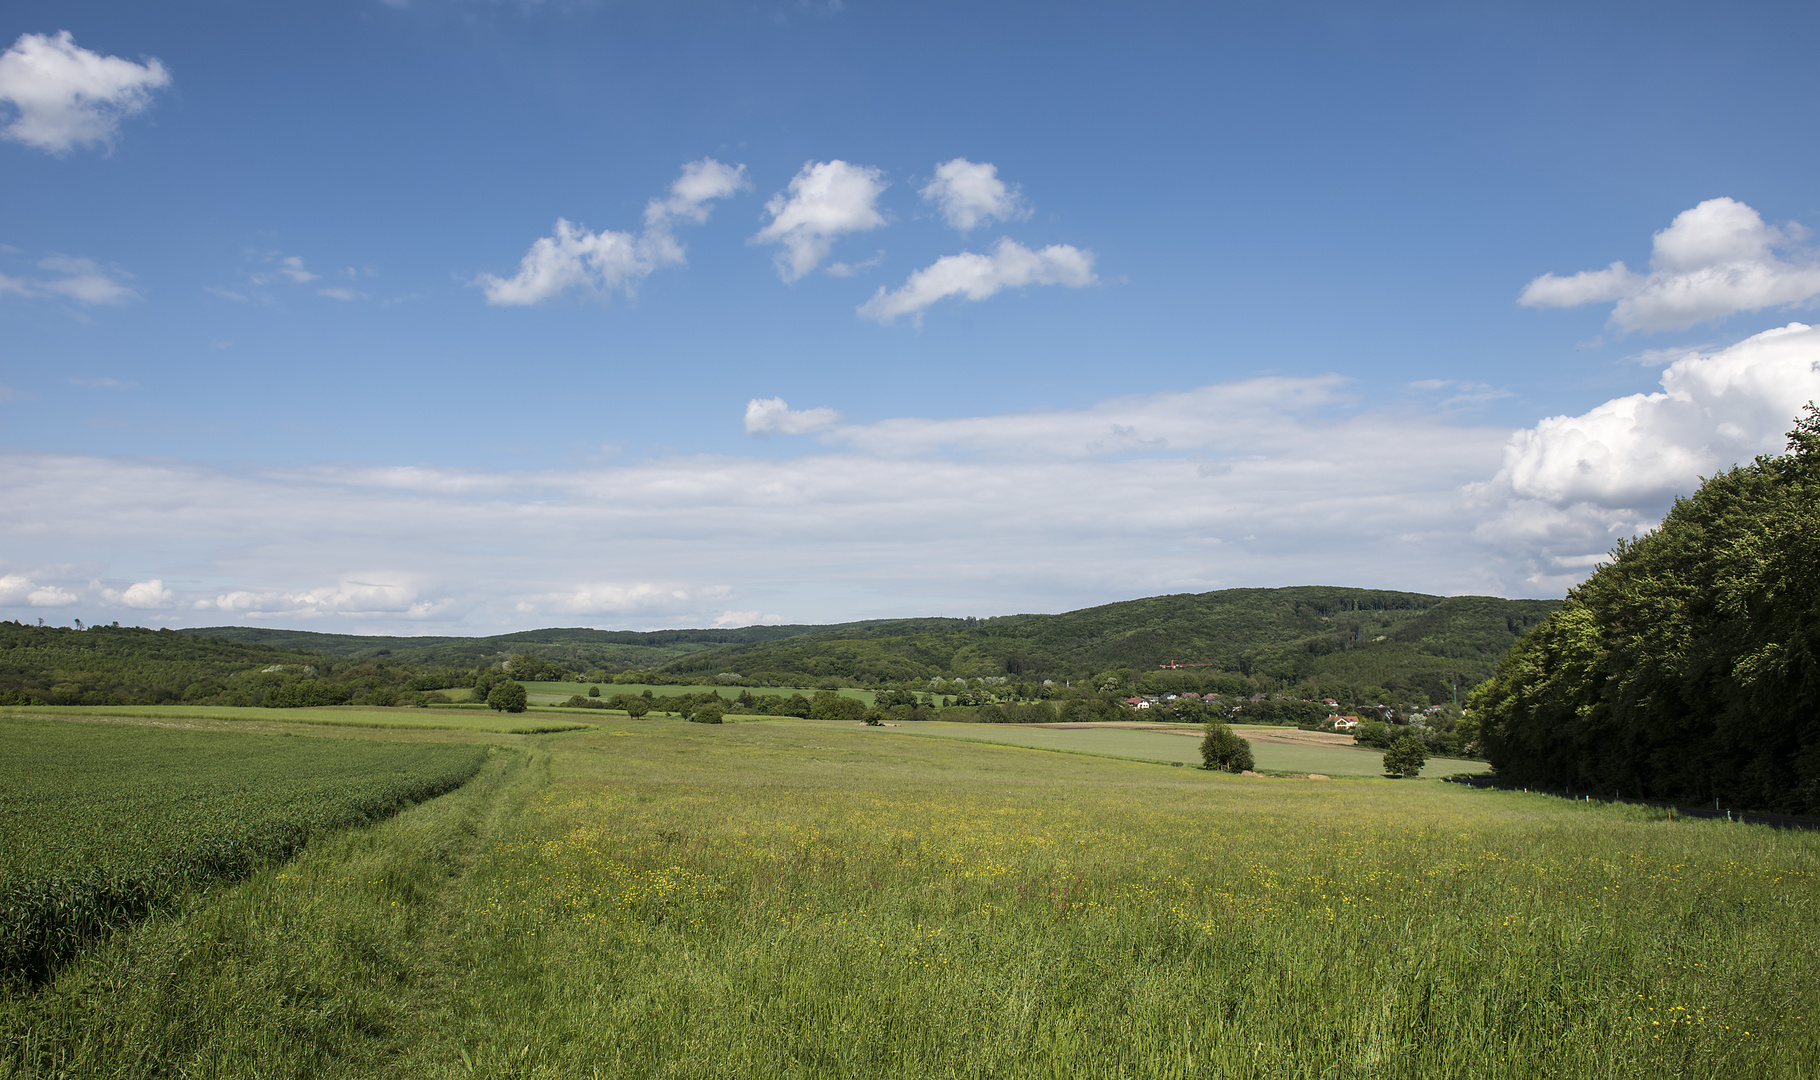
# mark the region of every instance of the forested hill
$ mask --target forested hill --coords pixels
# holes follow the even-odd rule
[[[483,637],[436,636],[394,637],[339,634],[240,626],[218,626],[182,630],[182,634],[311,652],[338,658],[389,658],[392,662],[419,665],[473,667],[505,660],[511,655],[532,654],[575,670],[624,670],[632,668],[653,668],[690,653],[728,645],[771,641],[826,627],[800,626],[756,626],[734,629],[692,629],[649,631],[608,631],[585,628],[550,628]]]
[[[1560,601],[1438,596],[1405,592],[1310,586],[1273,589],[1244,589],[1153,597],[1052,615],[1017,615],[983,619],[888,620],[811,630],[777,640],[730,646],[680,657],[667,664],[668,672],[733,673],[756,679],[767,673],[794,673],[875,683],[941,676],[1008,676],[1020,680],[1076,678],[1118,668],[1155,672],[1164,663],[1194,665],[1183,672],[1232,673],[1272,682],[1419,687],[1434,698],[1485,679],[1519,636],[1560,608]]]
[[[199,638],[167,630],[98,625],[83,629],[0,623],[0,705],[35,702],[104,704],[204,700],[223,692],[229,683],[257,677],[267,667],[300,672],[321,665],[321,657],[276,646]]]

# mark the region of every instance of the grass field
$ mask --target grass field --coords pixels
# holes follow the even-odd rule
[[[677,685],[624,684],[546,681],[524,683],[532,703],[555,704],[577,694],[586,696],[590,686],[599,686],[602,695],[608,697],[622,693],[641,694],[648,689],[657,698],[713,691],[730,700],[737,697],[742,689],[749,689],[755,696],[767,694],[787,697],[798,693],[811,698],[816,691],[812,689],[743,687],[722,684]],[[840,695],[861,701],[869,707],[874,703],[875,693],[869,690],[839,689]]]
[[[1199,736],[1129,728],[1056,729],[1009,724],[966,724],[928,721],[888,730],[912,736],[954,738],[1064,751],[1199,765]],[[1343,746],[1307,746],[1257,741],[1251,743],[1258,770],[1323,774],[1330,776],[1381,776],[1382,752]],[[1486,770],[1484,762],[1431,757],[1422,774],[1431,777]],[[1260,728],[1234,728],[1243,735],[1269,735],[1281,729]]]
[[[231,721],[361,728],[438,729],[525,734],[572,730],[585,724],[587,719],[574,711],[509,714],[480,709],[378,708],[359,706],[334,706],[282,709],[250,707],[173,705],[169,706],[22,706],[0,707],[0,719],[23,717],[59,718],[68,716],[123,719]]]
[[[648,720],[518,738],[468,786],[376,825],[313,844],[294,860],[99,945],[39,989],[0,988],[1,1076],[524,1077],[915,1077],[1808,1078],[1820,1071],[1819,837],[1422,781],[1273,781],[855,727],[757,723],[714,727]]]

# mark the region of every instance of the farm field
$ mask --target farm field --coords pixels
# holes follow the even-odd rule
[[[359,728],[436,729],[525,734],[571,730],[588,722],[573,711],[508,714],[472,708],[458,710],[408,707],[330,706],[295,708],[178,705],[156,706],[107,706],[0,706],[0,719],[24,717],[53,718],[79,716],[122,719],[232,721]]]
[[[145,726],[80,724],[7,717],[0,726],[0,901],[0,975],[38,975],[87,937],[210,883],[238,878],[254,867],[289,855],[316,833],[386,816],[407,804],[456,787],[478,769],[487,752],[479,747],[292,738],[242,733],[170,731]]]
[[[553,704],[561,702],[576,694],[586,696],[590,686],[599,686],[603,697],[622,693],[641,694],[648,689],[657,697],[715,691],[730,699],[737,697],[742,689],[749,689],[755,696],[766,694],[788,697],[797,693],[809,698],[815,693],[814,689],[744,687],[724,684],[670,685],[539,681],[524,683],[531,701],[538,704]],[[856,699],[870,707],[875,701],[875,691],[843,688],[837,691],[841,696]]]
[[[40,988],[0,987],[0,1077],[139,1075],[311,1077],[1670,1077],[1806,1078],[1820,1069],[1820,928],[1814,921],[1820,837],[1423,781],[1272,781],[849,726],[758,723],[710,726],[646,719],[551,735],[512,736],[471,784],[368,828],[348,831],[89,951]]]
[[[1133,728],[1088,728],[1066,729],[1009,724],[967,724],[927,721],[887,730],[912,736],[954,738],[1166,762],[1179,761],[1192,766],[1200,765],[1198,729],[1189,735]],[[1284,729],[1235,726],[1234,731],[1249,738],[1257,766],[1260,770],[1325,774],[1331,776],[1376,776],[1381,774],[1382,751],[1342,746],[1293,745],[1256,739]],[[1429,759],[1422,775],[1433,777],[1486,770],[1484,762],[1438,757]]]

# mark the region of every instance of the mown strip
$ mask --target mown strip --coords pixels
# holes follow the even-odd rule
[[[377,821],[461,785],[479,769],[489,751],[477,746],[378,742],[0,718],[0,863],[0,977],[40,979],[89,938],[214,883],[238,879],[261,865],[288,857],[326,831]]]

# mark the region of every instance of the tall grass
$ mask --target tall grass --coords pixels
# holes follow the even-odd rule
[[[1809,1077],[1820,1067],[1820,929],[1814,925],[1820,838],[1429,782],[1257,780],[1025,749],[763,724],[711,727],[648,720],[524,741],[548,749],[448,796],[265,874],[179,919],[162,920],[65,969],[37,998],[4,1001],[13,1050],[0,1076],[67,1075],[510,1077]],[[109,1051],[142,1046],[140,1066],[109,1064]]]
[[[701,734],[674,726],[578,740],[556,760],[555,779],[485,852],[466,888],[460,935],[472,945],[478,971],[439,1026],[440,1046],[415,1064],[430,1073],[452,1055],[482,1075],[757,1076],[1809,1076],[1820,1061],[1812,1003],[1820,986],[1820,932],[1813,924],[1820,843],[1757,829],[1656,820],[1652,814],[1422,783],[1262,781],[1052,755],[750,726]]]

